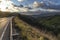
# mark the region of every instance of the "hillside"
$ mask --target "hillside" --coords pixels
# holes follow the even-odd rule
[[[36,28],[50,33],[54,35],[60,39],[60,30],[59,32],[60,28],[60,15],[51,16],[45,17],[39,17],[35,19],[33,17],[29,16],[23,16],[19,15],[19,18],[31,25],[35,27],[33,28]]]
[[[36,19],[31,16],[22,15],[15,13],[3,12],[4,13],[0,12],[0,17],[8,17],[15,16],[13,20],[15,20],[12,22],[16,25],[14,27],[18,28],[20,32],[19,31],[20,35],[20,38],[23,40],[34,40],[32,39],[37,40],[50,40],[48,39],[53,40],[57,40],[55,39],[60,40],[60,15],[51,16],[45,17],[37,17]]]
[[[14,20],[15,24],[15,27],[20,29],[20,38],[23,40],[57,40],[57,38],[53,35],[48,32],[47,34],[45,31],[39,30],[38,29],[33,27],[22,20],[18,18],[20,17],[16,17]],[[16,21],[16,19],[17,19],[17,20]],[[50,35],[50,36],[49,37],[49,35]]]
[[[58,14],[58,16],[46,17],[40,18],[39,20],[39,18],[35,21],[39,24],[40,24],[44,25],[49,31],[53,31],[55,34],[59,34],[60,32],[59,33],[60,27],[60,16]],[[48,28],[49,28],[50,29],[48,29]]]

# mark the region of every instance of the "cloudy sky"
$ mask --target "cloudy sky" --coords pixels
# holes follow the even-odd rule
[[[21,4],[25,5],[32,4],[35,0],[10,0],[15,3],[13,4],[19,5]],[[37,1],[41,2],[40,1],[42,0],[36,0]]]
[[[9,7],[10,4],[12,4],[12,3],[16,5],[19,5],[22,4],[22,5],[29,5],[34,3],[34,1],[37,1],[37,2],[43,2],[43,1],[47,3],[47,2],[50,2],[51,4],[60,5],[60,0],[9,0],[8,2],[7,0],[0,0],[0,1],[3,1],[0,3],[0,8],[1,10],[6,10],[6,7]],[[13,8],[12,6],[11,8]],[[48,1],[46,2],[46,1]]]
[[[60,4],[60,0],[10,0],[15,3],[14,4],[18,5],[21,4],[25,5],[33,3],[35,1],[41,2],[42,1],[49,1],[56,4]]]

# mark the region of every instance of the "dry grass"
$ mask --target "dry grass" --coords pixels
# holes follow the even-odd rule
[[[17,17],[13,20],[15,20],[16,26],[18,26],[21,30],[20,34],[24,37],[28,38],[26,39],[29,40],[48,40],[47,38],[49,38],[49,40],[58,40],[57,39],[57,38],[53,36],[48,32],[48,33],[43,32],[45,31],[39,30],[37,29],[28,24]]]

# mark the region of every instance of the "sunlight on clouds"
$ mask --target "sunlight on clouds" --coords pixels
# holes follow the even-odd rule
[[[25,1],[23,0],[17,0],[20,2]]]
[[[23,7],[19,7],[16,5],[15,7],[12,1],[8,0],[0,0],[0,11],[4,11],[13,12],[21,12],[34,11],[38,11],[39,10],[45,12],[45,11],[52,12],[59,12],[60,10],[48,9],[40,8],[40,9],[38,8],[44,5],[43,2],[40,2],[40,3],[36,1],[33,2],[33,4],[29,5],[33,7],[31,10],[27,7],[28,8]],[[20,2],[26,1],[24,0],[17,0]],[[50,1],[50,3],[51,3],[51,2]]]
[[[5,8],[9,7],[9,6],[12,2],[8,0],[1,0],[0,7],[1,12],[2,11],[6,11],[7,9]]]
[[[41,2],[34,1],[33,6],[33,8],[37,8],[43,6],[44,4],[45,3]]]
[[[39,6],[39,3],[36,1],[34,1],[33,6],[35,8]]]
[[[3,11],[7,10],[5,8],[7,7],[6,2],[2,0],[0,4],[0,9]]]
[[[0,4],[0,9],[1,11],[5,11],[6,13],[6,11],[11,12],[27,12],[28,10],[28,8],[25,8],[15,7],[12,1],[8,0],[2,0]],[[18,1],[22,1],[24,0],[20,0]]]

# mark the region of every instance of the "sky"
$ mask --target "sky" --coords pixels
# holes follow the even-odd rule
[[[21,4],[24,5],[32,4],[35,0],[23,0],[18,1],[20,0],[11,0],[14,4],[19,5]],[[37,1],[41,2],[40,1],[42,0],[36,0]]]
[[[18,5],[23,4],[24,5],[31,4],[35,1],[41,2],[42,1],[44,0],[42,0],[11,0],[14,4]],[[60,4],[60,0],[45,0],[44,1],[50,1],[51,2],[59,5]]]
[[[0,9],[4,11],[6,10],[6,7],[9,7],[10,10],[14,10],[12,9],[14,8],[15,11],[15,8],[14,7],[16,6],[13,7],[12,4],[12,3],[16,5],[20,5],[21,4],[25,6],[28,5],[32,6],[31,3],[32,5],[35,1],[40,2],[46,2],[44,3],[50,2],[52,4],[56,5],[60,5],[60,0],[7,0],[9,1],[5,0],[0,0],[1,1],[2,1],[0,4]]]

